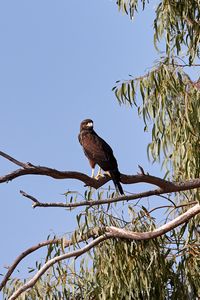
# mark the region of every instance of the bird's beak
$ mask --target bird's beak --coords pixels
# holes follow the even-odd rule
[[[94,123],[91,122],[87,123],[87,127],[91,128],[92,126],[93,128],[93,124]]]

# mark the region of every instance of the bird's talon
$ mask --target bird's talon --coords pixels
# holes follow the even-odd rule
[[[109,171],[105,171],[104,176],[104,177],[107,176],[111,177],[111,175]]]
[[[105,176],[105,174],[100,173],[102,174],[97,174],[97,176],[95,176],[95,179],[98,180],[101,178],[104,178]]]

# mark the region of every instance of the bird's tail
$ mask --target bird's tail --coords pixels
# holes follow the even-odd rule
[[[118,169],[116,170],[109,171],[111,177],[115,186],[117,192],[121,194],[122,195],[124,195],[124,192],[122,187],[120,183],[120,173]]]

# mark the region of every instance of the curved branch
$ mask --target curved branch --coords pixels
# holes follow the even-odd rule
[[[48,240],[38,243],[38,244],[31,247],[22,252],[15,260],[9,268],[1,283],[0,284],[0,292],[6,284],[12,274],[16,268],[19,263],[27,256],[32,253],[41,248],[47,246],[51,244],[62,243],[64,248],[74,245],[74,241],[71,239],[72,240],[68,240],[61,238],[57,238],[49,240]],[[79,243],[88,239],[92,237],[94,238],[95,237],[98,235],[98,228],[93,228],[79,238],[78,237],[77,243]]]
[[[17,266],[20,262],[20,261],[33,252],[41,248],[42,247],[59,242],[62,239],[51,239],[53,240],[48,240],[41,242],[40,243],[29,248],[24,251],[17,257],[13,263],[9,268],[1,283],[0,284],[0,291],[1,291],[3,287],[4,287],[12,273],[13,273]]]
[[[108,227],[107,231],[111,233],[112,233],[113,236],[120,238],[130,239],[137,240],[145,240],[149,239],[156,238],[166,233],[184,223],[189,221],[191,218],[200,213],[200,204],[197,204],[191,208],[186,212],[177,217],[173,220],[168,222],[168,223],[163,225],[151,232],[141,232],[143,233],[129,231],[119,228],[113,227],[115,226]]]
[[[173,220],[151,232],[134,232],[112,226],[108,227],[105,227],[105,233],[98,237],[88,244],[82,248],[78,250],[63,254],[59,256],[55,257],[44,264],[42,268],[26,283],[13,293],[9,300],[14,300],[20,295],[28,289],[33,287],[37,281],[51,266],[60,261],[69,258],[73,257],[77,257],[83,254],[100,243],[108,239],[113,238],[117,238],[137,240],[145,240],[155,238],[160,236],[164,234],[178,226],[190,220],[191,218],[200,213],[200,205],[196,204],[195,206],[191,208],[186,212],[179,216]]]
[[[43,265],[40,270],[36,273],[34,277],[16,291],[13,294],[8,300],[13,300],[15,299],[24,292],[28,289],[34,286],[37,281],[51,266],[60,261],[71,257],[77,257],[83,254],[88,251],[92,248],[99,244],[101,242],[111,237],[110,236],[104,235],[103,235],[95,239],[84,247],[75,251],[64,254],[61,255],[53,258]]]
[[[90,186],[97,189],[112,179],[107,175],[98,179],[92,178],[85,174],[80,172],[72,171],[61,171],[51,168],[43,166],[37,166],[30,163],[24,163],[17,160],[4,152],[0,151],[0,156],[1,156],[22,168],[16,170],[6,175],[0,176],[0,183],[8,182],[18,177],[28,175],[40,175],[47,176],[51,177],[55,179],[75,179],[83,182],[86,186]],[[133,175],[129,175],[121,174],[121,182],[124,184],[130,184],[143,182],[155,185],[161,188],[173,188],[173,183],[169,181],[162,179],[158,177],[152,176],[143,172],[141,174]]]

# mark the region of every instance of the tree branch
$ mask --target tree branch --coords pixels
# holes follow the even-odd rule
[[[88,244],[82,248],[78,250],[63,254],[59,256],[55,257],[44,264],[40,270],[26,283],[13,293],[9,300],[13,300],[15,299],[28,289],[33,287],[37,281],[51,266],[60,261],[73,257],[77,257],[85,253],[91,249],[107,239],[114,238],[118,238],[136,240],[145,240],[155,238],[160,236],[164,234],[182,224],[190,220],[191,218],[200,213],[200,205],[196,204],[195,206],[191,208],[186,212],[164,225],[158,228],[151,232],[134,232],[112,226],[108,227],[105,227],[105,233],[98,237]]]
[[[32,200],[34,202],[32,205],[33,208],[38,207],[58,207],[73,208],[83,206],[90,206],[90,207],[99,205],[104,204],[109,204],[118,202],[123,201],[127,201],[139,199],[152,196],[156,196],[168,193],[177,192],[194,189],[199,188],[200,188],[200,179],[193,179],[195,180],[191,180],[184,182],[176,183],[172,183],[172,185],[168,185],[163,189],[159,189],[149,190],[144,192],[121,196],[113,198],[104,199],[98,200],[88,200],[79,202],[71,203],[54,202],[50,203],[46,202],[41,202],[34,197],[30,195],[23,191],[19,192],[25,197]]]
[[[6,175],[0,176],[0,183],[8,182],[18,177],[28,175],[40,175],[47,176],[51,177],[55,179],[75,179],[83,182],[87,186],[94,187],[92,188],[98,189],[106,183],[112,179],[107,175],[98,179],[92,178],[85,174],[80,172],[72,171],[61,171],[51,168],[43,166],[36,166],[30,163],[24,163],[19,161],[5,153],[0,150],[0,155],[15,164],[22,167],[22,168],[16,170]],[[129,175],[121,174],[121,179],[120,181],[124,184],[131,184],[143,182],[155,185],[161,188],[169,187],[173,188],[173,183],[169,181],[162,179],[158,177],[152,176],[143,172],[142,174],[133,175]]]
[[[0,152],[0,156],[4,157],[5,158],[15,164],[23,168],[28,168],[32,165],[29,163],[24,163],[19,161],[7,154],[1,151]]]
[[[20,262],[20,261],[33,252],[41,248],[42,247],[59,242],[62,239],[51,239],[53,240],[48,240],[41,242],[40,243],[29,248],[24,251],[17,257],[13,263],[9,268],[1,283],[0,284],[0,291],[1,291],[3,287],[4,287],[11,275],[13,273],[17,266]]]
[[[71,239],[72,240],[68,240],[64,238],[57,238],[49,240],[48,240],[41,242],[36,245],[32,246],[21,253],[15,260],[9,268],[1,283],[0,284],[0,292],[4,286],[5,286],[7,282],[19,263],[27,256],[32,253],[41,248],[47,246],[51,244],[62,243],[64,248],[74,245],[74,241]],[[90,230],[87,233],[82,235],[76,242],[79,243],[86,240],[87,239],[98,236],[98,228],[94,228]]]
[[[16,291],[13,294],[8,300],[13,300],[15,299],[28,289],[33,287],[37,281],[51,266],[60,261],[65,259],[73,257],[77,257],[83,254],[103,241],[110,238],[110,236],[108,235],[102,235],[95,239],[91,242],[82,248],[75,251],[70,252],[53,258],[43,265],[40,270],[36,273],[34,277]]]
[[[200,204],[196,204],[196,205],[189,209],[188,210],[188,211],[177,217],[173,220],[168,222],[169,223],[165,224],[151,232],[141,232],[143,233],[138,232],[134,232],[125,230],[126,229],[117,228],[113,226],[107,228],[107,231],[111,233],[112,233],[113,238],[114,237],[137,240],[145,240],[155,238],[160,236],[166,233],[184,223],[189,221],[191,218],[200,213]]]
[[[85,174],[80,172],[72,171],[61,171],[47,167],[43,166],[36,166],[30,163],[24,163],[19,161],[5,153],[0,150],[0,156],[5,158],[17,165],[21,166],[22,168],[16,170],[6,175],[0,176],[0,183],[7,182],[12,180],[18,177],[26,175],[42,175],[51,177],[55,179],[76,179],[83,182],[87,186],[97,189],[112,179],[107,175],[98,179],[92,178]],[[131,184],[144,182],[158,186],[161,189],[150,191],[154,193],[151,195],[157,195],[162,194],[163,191],[168,192],[174,192],[183,190],[196,188],[200,187],[200,179],[196,179],[185,182],[176,183],[165,180],[161,178],[145,174],[141,166],[139,166],[142,173],[135,175],[129,175],[121,174],[121,182],[125,184]],[[120,200],[129,200],[127,196],[117,197],[122,199]],[[186,188],[183,187],[186,185]]]

